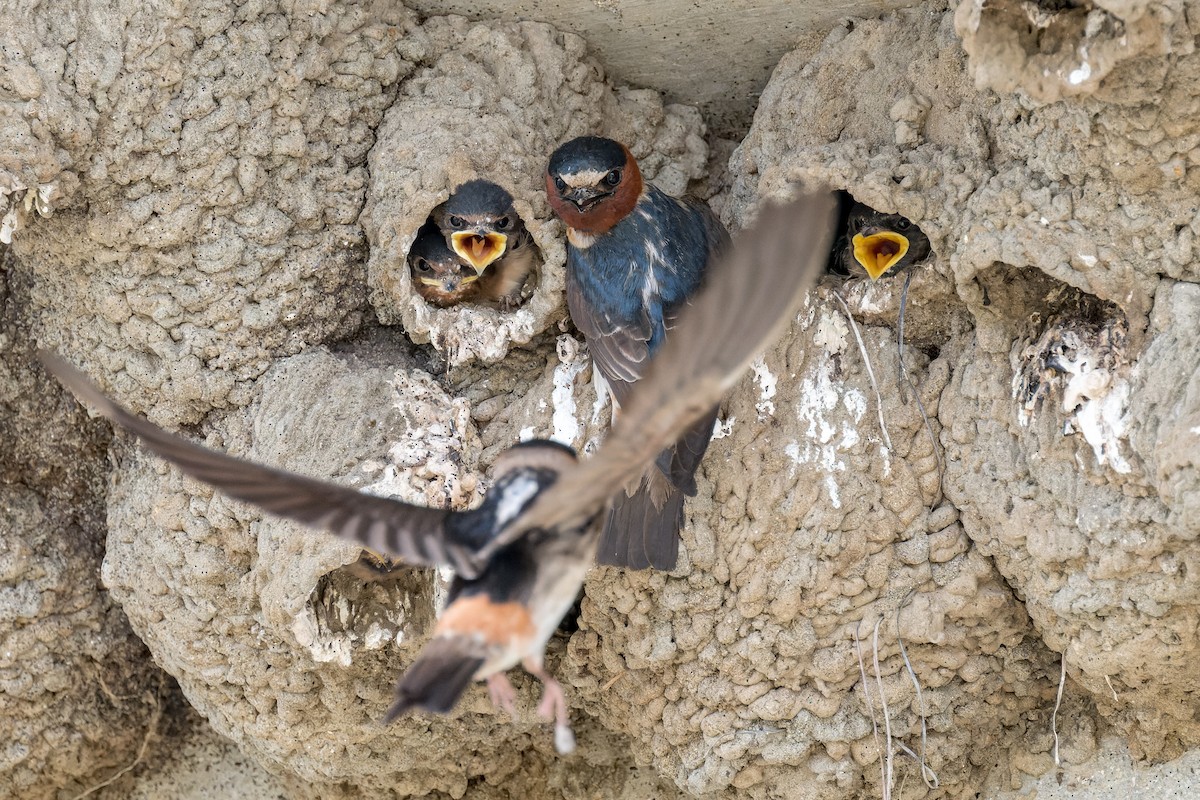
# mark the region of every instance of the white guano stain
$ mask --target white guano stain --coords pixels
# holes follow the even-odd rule
[[[532,426],[527,426],[522,428],[521,428],[518,434],[519,441],[524,442],[533,439],[535,434],[535,428]]]
[[[847,470],[847,463],[840,456],[858,445],[861,438],[856,426],[866,413],[866,399],[860,391],[851,389],[842,394],[832,376],[831,360],[821,359],[815,370],[801,380],[799,398],[795,408],[805,439],[791,442],[784,446],[784,453],[793,463],[792,476],[798,466],[813,465],[824,473],[823,484],[835,509],[843,507],[836,475]],[[850,413],[852,420],[832,421],[825,416],[836,410],[840,403]]]
[[[581,435],[580,425],[576,415],[577,410],[574,393],[574,380],[590,362],[579,353],[579,342],[567,334],[558,338],[558,352],[560,363],[555,367],[551,400],[553,410],[552,419],[552,439],[575,448]]]
[[[773,399],[777,392],[777,379],[767,366],[764,359],[761,355],[750,364],[756,381],[760,388],[759,400],[755,405],[760,422],[768,416],[773,416],[776,409]]]
[[[732,416],[726,420],[722,420],[718,417],[714,422],[713,434],[711,438],[715,440],[725,438],[731,434],[736,417]]]

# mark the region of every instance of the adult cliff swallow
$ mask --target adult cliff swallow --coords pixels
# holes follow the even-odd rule
[[[487,295],[505,310],[510,310],[520,304],[522,286],[534,267],[534,248],[532,238],[515,209],[512,194],[493,182],[477,179],[462,184],[456,188],[447,201],[434,209],[431,216],[445,238],[446,243],[465,263],[469,264],[484,281]]]
[[[856,201],[850,209],[845,234],[838,246],[841,254],[842,267],[852,276],[878,279],[887,273],[897,274],[911,265],[927,258],[931,250],[929,240],[919,227],[901,215],[882,213]]]
[[[445,609],[428,643],[398,683],[387,721],[416,707],[436,712],[449,712],[472,679],[486,681],[495,704],[511,710],[515,693],[503,672],[520,663],[546,687],[538,712],[556,722],[555,741],[560,753],[575,747],[562,688],[542,665],[546,643],[578,594],[596,546],[610,500],[630,478],[655,463],[661,450],[701,419],[736,381],[757,352],[790,322],[822,265],[815,254],[828,251],[833,205],[829,196],[812,196],[791,205],[765,211],[759,232],[723,264],[709,272],[708,285],[678,319],[678,326],[641,379],[609,436],[593,457],[580,463],[571,449],[551,441],[522,442],[501,454],[494,467],[495,481],[478,508],[466,511],[425,508],[249,462],[204,447],[167,432],[109,400],[85,376],[51,353],[41,353],[42,363],[82,400],[141,439],[150,450],[231,496],[297,522],[347,538],[376,553],[414,565],[449,566],[456,572]],[[753,269],[758,280],[743,279]]]
[[[545,179],[550,206],[568,227],[567,296],[569,315],[588,343],[595,369],[610,388],[618,407],[625,405],[635,384],[642,378],[651,357],[662,347],[689,297],[698,289],[709,265],[729,246],[729,235],[704,202],[675,199],[643,181],[637,163],[626,146],[609,138],[579,137],[560,146],[550,157]],[[596,555],[600,563],[635,568],[673,569],[676,565],[684,497],[696,494],[695,472],[708,446],[717,411],[714,406],[658,457],[655,467],[633,482],[615,502]],[[762,278],[753,267],[742,277],[753,282]]]
[[[413,287],[426,302],[441,308],[449,307],[465,301],[477,301],[480,296],[479,275],[472,266],[464,262],[450,249],[437,225],[430,220],[420,229],[408,255],[408,263]]]

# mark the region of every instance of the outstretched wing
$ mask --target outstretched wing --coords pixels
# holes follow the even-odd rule
[[[559,478],[516,523],[482,549],[481,557],[529,529],[581,524],[605,505],[632,475],[638,474],[700,417],[706,414],[736,382],[747,365],[791,320],[825,263],[834,227],[834,199],[827,193],[763,211],[755,228],[744,232],[730,253],[711,267],[701,290],[681,313],[679,323],[632,391],[627,406],[595,456]]]
[[[482,561],[476,552],[488,539],[475,540],[470,537],[471,525],[446,525],[457,512],[428,508],[363,493],[343,486],[263,466],[197,445],[189,440],[166,431],[117,405],[82,373],[48,350],[38,353],[43,365],[80,399],[111,420],[137,435],[150,450],[176,465],[186,473],[239,500],[252,503],[272,513],[362,544],[370,549],[415,565],[448,566],[467,579],[477,575]]]

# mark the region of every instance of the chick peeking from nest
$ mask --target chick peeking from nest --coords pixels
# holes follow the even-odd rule
[[[479,281],[475,297],[443,298],[443,302],[427,300],[443,307],[465,301],[482,302],[493,305],[505,311],[514,310],[522,301],[522,289],[534,266],[535,254],[532,238],[515,209],[512,195],[494,182],[476,179],[459,185],[447,200],[432,211],[430,219],[441,236],[447,249],[457,258],[459,265],[472,269]]]
[[[920,228],[902,215],[879,212],[860,202],[854,200],[847,216],[845,229],[835,246],[834,263],[852,277],[868,277],[873,281],[903,272],[905,277],[901,292],[898,326],[897,352],[898,356],[898,380],[903,400],[907,375],[903,361],[905,312],[912,273],[909,267],[926,259],[931,253],[930,241]]]

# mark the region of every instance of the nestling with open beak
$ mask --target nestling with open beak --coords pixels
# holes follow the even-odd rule
[[[493,182],[477,179],[460,184],[446,201],[433,210],[431,216],[443,235],[446,243],[463,262],[470,265],[485,283],[486,295],[504,310],[511,310],[520,304],[522,288],[528,275],[533,271],[535,258],[532,238],[515,209],[511,194]]]
[[[709,265],[729,247],[729,234],[704,202],[673,198],[643,181],[637,163],[627,147],[611,139],[588,136],[569,141],[552,153],[546,173],[546,189],[551,207],[568,227],[567,298],[570,317],[587,341],[595,370],[609,387],[618,407],[623,407],[654,354],[676,333],[672,330],[688,298],[698,289]],[[616,499],[598,549],[599,563],[634,568],[674,569],[677,561],[684,497],[696,494],[695,473],[710,441],[717,410],[714,406],[659,456],[655,465]],[[752,266],[743,279],[761,280]]]
[[[928,257],[931,251],[929,240],[919,227],[901,215],[880,212],[856,201],[849,212],[843,245],[839,244],[842,266],[851,276],[866,277],[877,280],[887,273],[896,274]]]
[[[456,572],[443,613],[430,640],[396,686],[396,699],[384,719],[390,720],[414,708],[443,713],[451,710],[472,680],[486,680],[495,704],[512,711],[515,694],[503,672],[520,663],[546,687],[538,713],[555,721],[555,743],[560,752],[571,752],[574,742],[562,688],[542,665],[546,643],[577,596],[594,553],[611,499],[631,478],[654,464],[661,450],[702,419],[736,381],[757,352],[791,322],[823,263],[815,254],[827,252],[833,217],[832,197],[816,196],[764,212],[759,229],[724,263],[710,272],[708,286],[678,318],[678,326],[635,388],[611,434],[590,460],[579,462],[569,447],[543,440],[520,443],[501,454],[494,466],[495,480],[478,509],[463,511],[426,508],[263,466],[208,449],[158,427],[109,400],[85,376],[52,354],[42,352],[42,362],[83,401],[142,439],[143,444],[190,475],[264,510],[351,540],[379,554],[414,565],[449,566]],[[752,269],[758,280],[743,279]]]

